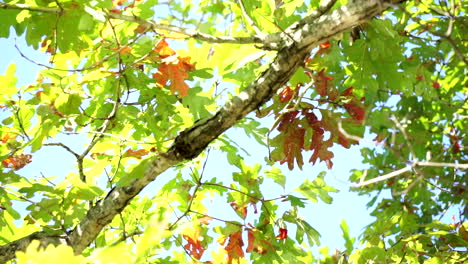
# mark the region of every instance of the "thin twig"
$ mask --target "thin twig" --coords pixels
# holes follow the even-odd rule
[[[265,34],[261,31],[259,27],[257,27],[256,23],[248,14],[244,4],[243,0],[238,0],[239,5],[241,10],[244,17],[247,21],[247,24],[250,25],[258,36],[264,36]]]
[[[317,19],[329,11],[337,1],[338,0],[327,0],[315,10],[304,19],[305,22],[307,23]]]
[[[197,192],[204,183],[201,182],[205,168],[206,165],[209,157],[209,151],[210,149],[208,147],[206,158],[202,167],[202,171],[200,175],[200,177],[197,181],[195,188],[192,194],[186,210],[185,211],[181,216],[177,217],[176,221],[174,223],[170,225],[168,229],[171,230],[173,229],[182,218],[188,215],[191,210],[191,207],[195,199],[196,195]]]
[[[417,157],[415,153],[414,148],[409,137],[406,132],[406,130],[403,126],[399,121],[395,115],[392,115],[392,119],[395,124],[397,127],[401,132],[409,149],[412,156],[412,159],[417,159]]]
[[[16,37],[15,39],[15,43],[14,45],[21,57],[34,64],[49,69],[58,71],[71,72],[81,72],[91,70],[93,70],[99,67],[104,63],[110,60],[115,56],[120,56],[120,53],[129,46],[135,43],[139,38],[143,36],[143,34],[138,34],[138,35],[123,46],[121,46],[114,52],[104,57],[100,60],[96,62],[89,66],[84,67],[77,69],[70,69],[58,68],[39,62],[34,60],[30,58],[21,51],[17,44]]]
[[[428,32],[443,39],[447,40],[447,41],[452,47],[455,52],[461,61],[465,63],[468,67],[468,60],[463,53],[456,44],[454,40],[452,39],[450,35],[452,32],[451,26],[449,24],[449,27],[446,33],[442,33],[431,31],[430,29],[426,29]],[[422,19],[418,17],[414,17],[403,7],[399,5],[397,5],[397,9],[398,8],[407,15],[411,17],[417,23],[423,28],[427,28],[427,24],[424,24]],[[455,18],[451,17],[450,23],[452,25],[454,19]],[[448,35],[446,34],[451,33]]]
[[[350,185],[353,187],[361,187],[386,180],[400,175],[404,173],[413,169],[418,166],[422,166],[443,167],[451,167],[459,169],[467,170],[468,168],[468,164],[443,163],[437,162],[422,162],[414,161],[412,164],[405,167],[396,171],[365,181],[364,180],[366,173],[363,178],[362,176],[360,183],[351,183]]]
[[[73,151],[71,148],[64,144],[60,142],[58,143],[45,143],[44,146],[59,146],[65,149],[69,152],[74,156],[77,158],[79,158],[80,155]]]
[[[195,214],[200,215],[206,217],[208,217],[214,220],[215,220],[225,223],[235,225],[240,227],[244,227],[244,225],[233,221],[225,220],[218,218],[202,213],[194,211],[191,211],[189,212]]]
[[[5,9],[22,10],[26,10],[34,12],[38,12],[56,14],[60,14],[62,11],[60,9],[54,8],[38,7],[34,7],[29,5],[23,4],[10,4],[0,3],[0,9]]]
[[[350,183],[351,187],[361,187],[386,180],[397,176],[402,174],[412,169],[412,166],[406,166],[406,167],[390,173],[365,181],[364,180],[366,174],[364,174],[364,176],[359,183]]]

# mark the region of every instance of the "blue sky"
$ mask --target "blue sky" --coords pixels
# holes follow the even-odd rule
[[[334,199],[332,204],[328,205],[320,201],[316,203],[309,202],[305,210],[300,211],[304,218],[316,229],[321,233],[322,246],[327,246],[331,248],[344,248],[344,241],[341,236],[340,224],[342,219],[345,219],[350,228],[350,236],[357,236],[362,231],[363,227],[373,221],[366,210],[365,205],[368,201],[365,197],[361,197],[347,191],[350,186],[345,182],[350,174],[350,169],[363,167],[358,146],[347,150],[339,146],[332,149],[335,155],[333,169],[327,173],[326,182],[341,192],[331,194]],[[33,155],[33,162],[17,172],[28,177],[40,177],[41,173],[48,177],[55,176],[59,178],[66,176],[70,170],[76,170],[76,163],[74,157],[63,149],[58,147],[44,147]],[[0,39],[0,46],[3,55],[0,59],[0,74],[4,74],[8,65],[16,62],[17,68],[18,86],[26,85],[34,81],[40,67],[22,58],[14,46],[15,38],[8,39]],[[287,177],[287,185],[285,190],[273,183],[268,181],[263,190],[269,190],[264,192],[267,199],[290,193],[306,179],[313,180],[322,171],[327,170],[324,164],[305,164],[303,170],[288,171],[287,166],[281,166]],[[259,144],[253,139],[247,137],[241,129],[232,128],[227,132],[229,137],[248,151],[251,156],[247,157],[245,161],[251,167],[257,162],[262,162],[268,154],[267,149]],[[214,177],[227,179],[236,168],[228,166],[225,156],[219,153],[211,152],[205,173],[207,178]],[[42,53],[35,51],[26,45],[21,37],[17,37],[17,42],[20,49],[30,58],[38,62],[47,63],[47,57]],[[83,147],[84,138],[79,136],[72,139],[62,136],[55,139],[51,139],[50,142],[63,142],[79,152]],[[221,207],[220,203],[213,201],[213,213],[220,215],[233,215],[232,209],[225,205]],[[157,180],[157,184],[150,184],[143,193],[153,190],[163,182],[168,180],[173,172],[168,171]],[[270,126],[268,120],[264,120],[266,128]],[[0,118],[4,119],[4,114],[0,113]],[[306,153],[307,159],[311,153]]]

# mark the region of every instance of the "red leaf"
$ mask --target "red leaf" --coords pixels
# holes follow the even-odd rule
[[[452,153],[453,153],[455,154],[460,152],[461,147],[459,143],[457,141],[454,145],[453,143],[452,149]]]
[[[288,234],[288,230],[283,228],[279,228],[279,233],[276,237],[276,240],[283,240],[287,238],[288,237],[287,232]]]
[[[351,147],[350,146],[350,142],[348,138],[343,136],[340,134],[338,137],[338,143],[344,147],[347,148]]]
[[[321,161],[325,161],[327,163],[327,167],[330,168],[334,165],[332,164],[330,160],[334,157],[334,154],[330,151],[327,149],[333,146],[333,142],[331,137],[328,141],[323,141],[323,129],[320,127],[316,127],[318,128],[314,128],[314,133],[312,139],[312,143],[311,148],[314,152],[309,160],[314,165],[319,157]]]
[[[361,124],[365,117],[365,113],[363,107],[362,107],[355,102],[353,100],[352,102],[344,104],[344,107],[354,120],[358,121]]]
[[[280,122],[278,127],[278,131],[282,131],[284,130],[286,126],[291,126],[299,112],[299,111],[295,110],[297,111],[291,111],[286,113],[282,115],[281,122]]]
[[[281,92],[279,96],[281,102],[285,102],[291,100],[294,94],[294,90],[293,90],[288,86],[281,91]]]
[[[234,259],[238,261],[239,263],[239,259],[244,257],[244,253],[242,249],[242,247],[244,244],[242,238],[242,231],[240,230],[238,231],[233,233],[229,235],[229,241],[225,248],[227,252],[228,256],[228,264],[232,264]]]
[[[328,49],[330,46],[330,42],[328,41],[325,42],[320,44],[320,47],[323,49]]]
[[[325,69],[322,69],[315,77],[315,88],[317,92],[320,96],[326,96],[328,92],[328,88],[330,85],[330,81],[333,80],[333,77],[325,75]]]
[[[294,167],[294,160],[301,168],[303,164],[302,154],[302,150],[304,145],[304,141],[305,129],[297,127],[297,128],[291,130],[286,134],[286,138],[283,144],[283,153],[285,154],[285,158],[279,162],[282,164],[286,162],[288,163],[288,167],[291,171]]]

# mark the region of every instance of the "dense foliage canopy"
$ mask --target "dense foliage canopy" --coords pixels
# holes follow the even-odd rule
[[[24,86],[18,85],[18,78],[24,74],[13,62],[0,77],[0,107],[2,123],[0,130],[0,262],[25,263],[116,263],[460,263],[468,260],[467,151],[466,147],[468,80],[468,2],[460,0],[421,0],[415,1],[379,0],[199,0],[1,0],[0,5],[0,37],[10,38],[16,34],[28,44],[17,48],[19,55],[42,68],[34,82]],[[359,238],[350,237],[345,221],[341,226],[345,243],[342,250],[329,252],[327,247],[320,248],[320,233],[300,214],[312,202],[332,203],[333,187],[326,184],[326,171],[289,190],[285,185],[294,175],[288,172],[323,162],[329,168],[340,166],[334,159],[333,146],[349,147],[358,146],[367,169],[351,171],[349,177],[351,191],[370,198],[368,206],[376,221],[367,226]],[[67,175],[29,175],[22,172],[34,158],[50,148],[61,148],[76,159],[76,167],[69,167]],[[248,160],[241,144],[223,133],[231,127],[251,137],[264,151],[265,160]],[[229,175],[204,175],[210,152],[222,157],[236,171]],[[47,61],[37,61],[27,55],[32,48],[49,57]],[[276,184],[284,188],[284,193],[272,193],[265,184]],[[141,191],[160,176],[161,182],[143,195]],[[46,166],[59,166],[60,160],[51,160]]]

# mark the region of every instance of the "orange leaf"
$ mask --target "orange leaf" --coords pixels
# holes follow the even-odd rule
[[[119,53],[119,54],[123,55],[127,54],[131,54],[132,49],[128,46],[124,46],[120,48]]]
[[[242,249],[242,247],[244,244],[242,238],[242,231],[240,230],[238,231],[233,233],[229,235],[229,241],[225,248],[228,254],[228,264],[232,264],[234,259],[238,261],[239,263],[239,259],[244,257],[244,253]]]
[[[126,157],[134,157],[138,159],[142,159],[141,158],[149,153],[150,152],[144,149],[135,150],[129,149],[128,149],[124,154],[123,156]]]
[[[189,63],[190,57],[180,57],[173,55],[163,59],[157,73],[153,74],[153,78],[157,80],[156,85],[161,88],[167,85],[167,81],[171,81],[170,85],[170,89],[173,94],[179,93],[183,97],[187,96],[189,87],[185,82],[185,79],[189,78],[189,74],[187,72],[195,69],[194,65]]]
[[[164,58],[170,56],[174,55],[177,53],[172,49],[170,48],[167,42],[163,39],[159,41],[154,49],[155,52],[159,54],[160,57]]]
[[[322,49],[326,49],[330,47],[330,42],[328,41],[325,42],[320,44],[320,46]]]
[[[149,27],[145,25],[141,25],[141,23],[134,31],[136,32],[134,33],[142,34],[146,32],[149,28]]]
[[[19,154],[10,157],[2,161],[2,163],[3,167],[8,168],[15,170],[18,170],[22,168],[31,162],[31,160],[32,156],[29,154]]]
[[[200,223],[207,225],[208,225],[211,220],[213,220],[213,218],[209,216],[204,216],[200,218],[197,220],[201,222]]]
[[[291,100],[294,94],[294,90],[293,90],[288,86],[281,91],[279,98],[281,102],[285,102]]]
[[[201,243],[199,239],[200,235],[200,229],[197,227],[189,227],[184,230],[183,234],[183,238],[187,241],[187,243],[184,247],[192,256],[198,260],[201,258],[205,250]]]
[[[6,143],[12,139],[14,140],[16,137],[17,136],[12,137],[8,132],[6,133],[5,133],[1,139],[2,144],[3,143]]]

